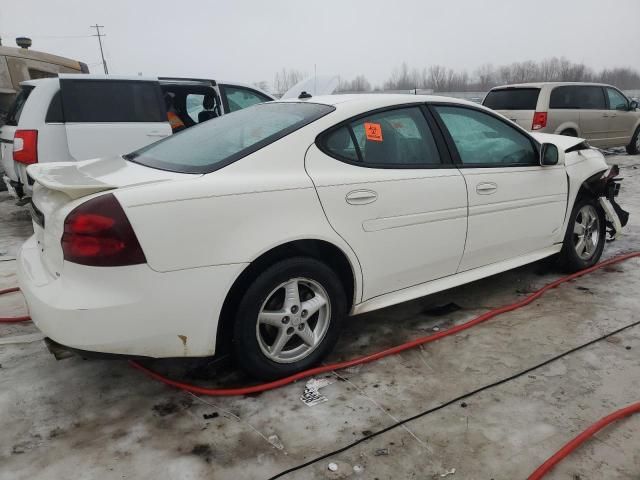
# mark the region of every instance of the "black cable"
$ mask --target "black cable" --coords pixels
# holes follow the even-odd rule
[[[562,353],[534,366],[513,375],[459,396],[453,399],[391,425],[361,438],[345,446],[326,454],[324,454],[300,465],[288,469],[268,479],[273,480],[277,479],[325,459],[343,452],[357,445],[407,423],[435,412],[476,394],[508,382],[558,360],[566,356],[606,339],[627,329],[640,325],[640,321],[637,321],[579,346]]]

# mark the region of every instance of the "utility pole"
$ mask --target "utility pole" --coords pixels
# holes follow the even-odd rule
[[[102,45],[101,38],[106,35],[100,33],[100,28],[104,28],[105,27],[97,24],[95,25],[90,26],[90,28],[95,28],[97,33],[96,34],[91,36],[97,36],[99,41],[100,52],[101,54],[104,71],[105,74],[109,74],[108,69],[106,61],[104,57],[103,49]]]

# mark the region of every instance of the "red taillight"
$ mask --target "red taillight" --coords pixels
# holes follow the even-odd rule
[[[38,153],[37,149],[38,131],[36,130],[17,130],[14,135],[13,148],[13,160],[27,165],[37,163],[38,161]]]
[[[67,216],[64,225],[64,231],[61,242],[65,260],[76,263],[93,266],[122,266],[146,263],[146,259],[135,234],[127,217],[120,204],[113,194],[106,194],[87,201],[76,208]]]
[[[547,112],[535,112],[533,118],[532,126],[532,130],[537,130],[546,127],[547,123]]]

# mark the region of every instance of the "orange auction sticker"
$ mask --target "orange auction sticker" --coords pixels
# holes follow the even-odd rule
[[[383,140],[381,125],[378,123],[373,123],[365,122],[364,125],[367,140],[379,142],[382,142]]]

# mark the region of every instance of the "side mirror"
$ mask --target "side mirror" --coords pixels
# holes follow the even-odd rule
[[[558,148],[554,144],[548,143],[543,143],[541,147],[540,154],[540,165],[545,166],[556,165],[559,159],[559,155]]]
[[[636,101],[631,101],[628,109],[632,111],[637,109],[640,108],[640,106],[638,102]]]

